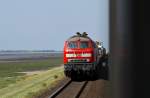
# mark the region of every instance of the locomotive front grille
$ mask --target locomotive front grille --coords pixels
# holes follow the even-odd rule
[[[68,59],[68,62],[71,63],[77,63],[88,62],[88,59]]]

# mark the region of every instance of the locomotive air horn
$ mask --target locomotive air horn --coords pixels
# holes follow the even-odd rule
[[[81,36],[80,32],[76,32],[77,35],[80,36]]]
[[[85,37],[87,37],[88,34],[85,32],[83,32],[82,36]]]

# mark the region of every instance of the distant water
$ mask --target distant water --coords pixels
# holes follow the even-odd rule
[[[6,52],[0,51],[0,60],[9,59],[16,59],[31,58],[41,58],[56,57],[62,57],[63,55],[63,53],[61,52],[23,52],[25,51],[21,52],[23,51],[19,52],[21,51],[17,52],[16,51],[14,52],[8,52],[4,51]]]

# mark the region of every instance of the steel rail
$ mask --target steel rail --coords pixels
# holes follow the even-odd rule
[[[54,98],[66,88],[72,81],[73,80],[69,80],[69,81],[58,89],[47,98]]]

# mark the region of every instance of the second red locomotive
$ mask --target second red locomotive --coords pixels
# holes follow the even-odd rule
[[[93,77],[99,68],[99,64],[98,66],[99,61],[102,56],[99,51],[99,49],[96,43],[89,37],[88,38],[88,34],[85,32],[82,34],[81,35],[78,31],[77,33],[78,34],[71,37],[67,40],[65,41],[64,48],[64,72],[67,77],[73,78],[80,77],[82,73],[83,77],[85,75],[91,76]]]

